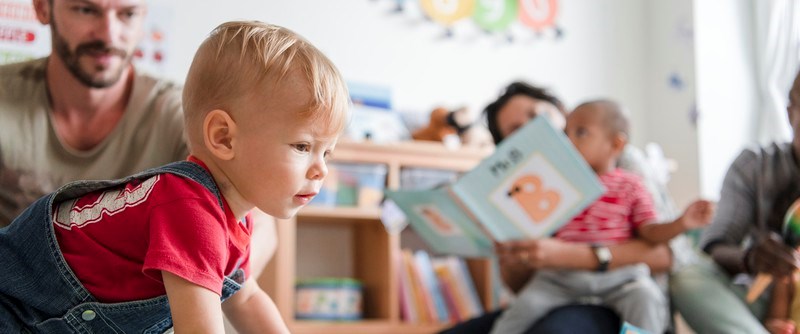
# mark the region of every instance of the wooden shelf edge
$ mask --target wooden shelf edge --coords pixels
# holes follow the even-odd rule
[[[306,206],[299,211],[296,218],[300,220],[312,218],[339,220],[380,220],[381,216],[380,208],[376,207],[371,208],[351,207],[335,207],[313,206]]]
[[[394,322],[387,320],[367,320],[348,322],[320,321],[304,320],[295,320],[290,326],[291,332],[295,334],[312,333],[316,334],[320,333],[337,334],[361,334],[384,333],[389,334],[393,333],[402,334],[425,334],[436,333],[452,325],[450,324],[415,324]]]

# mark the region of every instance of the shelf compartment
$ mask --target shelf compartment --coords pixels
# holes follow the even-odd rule
[[[343,322],[317,321],[294,321],[290,326],[292,333],[298,334],[302,334],[306,333],[311,334],[325,333],[332,334],[372,334],[376,333],[389,334],[428,334],[438,332],[450,326],[449,324],[426,325],[397,323],[392,321],[366,320],[365,321]]]
[[[306,206],[298,212],[297,219],[299,223],[312,222],[345,223],[345,224],[354,223],[373,223],[380,220],[381,213],[380,208],[342,207],[324,207]]]
[[[395,269],[393,263],[399,238],[388,234],[381,223],[373,220],[371,224],[329,224],[330,216],[325,217],[298,217],[296,258],[297,268],[297,279],[306,279],[322,277],[347,277],[357,279],[362,283],[363,317],[368,320],[395,320],[398,313],[397,294],[387,292],[396,289]]]

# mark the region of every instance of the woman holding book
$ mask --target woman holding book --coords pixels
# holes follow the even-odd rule
[[[528,282],[537,269],[560,269],[605,270],[637,263],[646,263],[654,274],[668,272],[672,264],[672,257],[669,247],[663,245],[653,246],[645,242],[636,240],[607,247],[593,247],[587,244],[569,243],[553,238],[500,243],[496,247],[503,280],[515,294]],[[507,86],[503,94],[485,108],[489,129],[496,144],[537,116],[546,116],[554,126],[564,126],[566,113],[560,100],[545,90],[522,82],[515,82]],[[619,333],[621,322],[617,315],[607,307],[591,305],[570,305],[555,310],[530,328],[526,333]],[[488,333],[503,310],[499,310],[457,325],[441,334],[474,333]],[[673,213],[669,203],[656,203],[660,218],[669,218]],[[630,152],[623,154],[621,160],[626,160],[625,166],[636,165],[636,160],[631,158]],[[631,168],[638,171],[642,168]]]

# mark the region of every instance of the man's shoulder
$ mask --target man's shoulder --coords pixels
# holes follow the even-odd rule
[[[179,111],[181,108],[182,90],[182,86],[170,80],[159,78],[148,73],[143,73],[137,72],[135,76],[132,96],[130,100],[133,104],[131,109],[144,109],[150,112],[156,112],[160,113],[166,111],[170,114],[174,111]]]
[[[182,87],[178,84],[171,80],[159,77],[147,72],[141,71],[136,71],[134,82],[134,84],[143,87],[143,91],[150,92],[172,93],[176,93],[180,94]]]
[[[743,167],[751,167],[755,165],[770,165],[778,163],[791,162],[793,161],[792,145],[789,141],[785,143],[773,143],[766,145],[752,145],[747,147],[740,152],[733,164],[734,166]]]
[[[24,92],[30,92],[36,85],[44,85],[45,81],[45,58],[41,58],[22,62],[0,65],[0,97],[7,99],[11,97],[28,98]]]

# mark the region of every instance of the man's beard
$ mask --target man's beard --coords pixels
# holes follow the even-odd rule
[[[74,52],[71,51],[65,39],[60,35],[55,27],[55,24],[51,24],[52,30],[53,50],[62,60],[72,75],[83,84],[92,88],[106,88],[111,86],[119,81],[125,68],[131,63],[131,55],[121,49],[108,47],[104,41],[96,41],[80,44],[76,48]],[[116,55],[122,58],[122,62],[116,72],[109,78],[93,78],[90,73],[81,68],[80,57],[87,54],[90,55],[95,52],[105,52],[111,55]],[[103,68],[97,68],[99,71]]]

